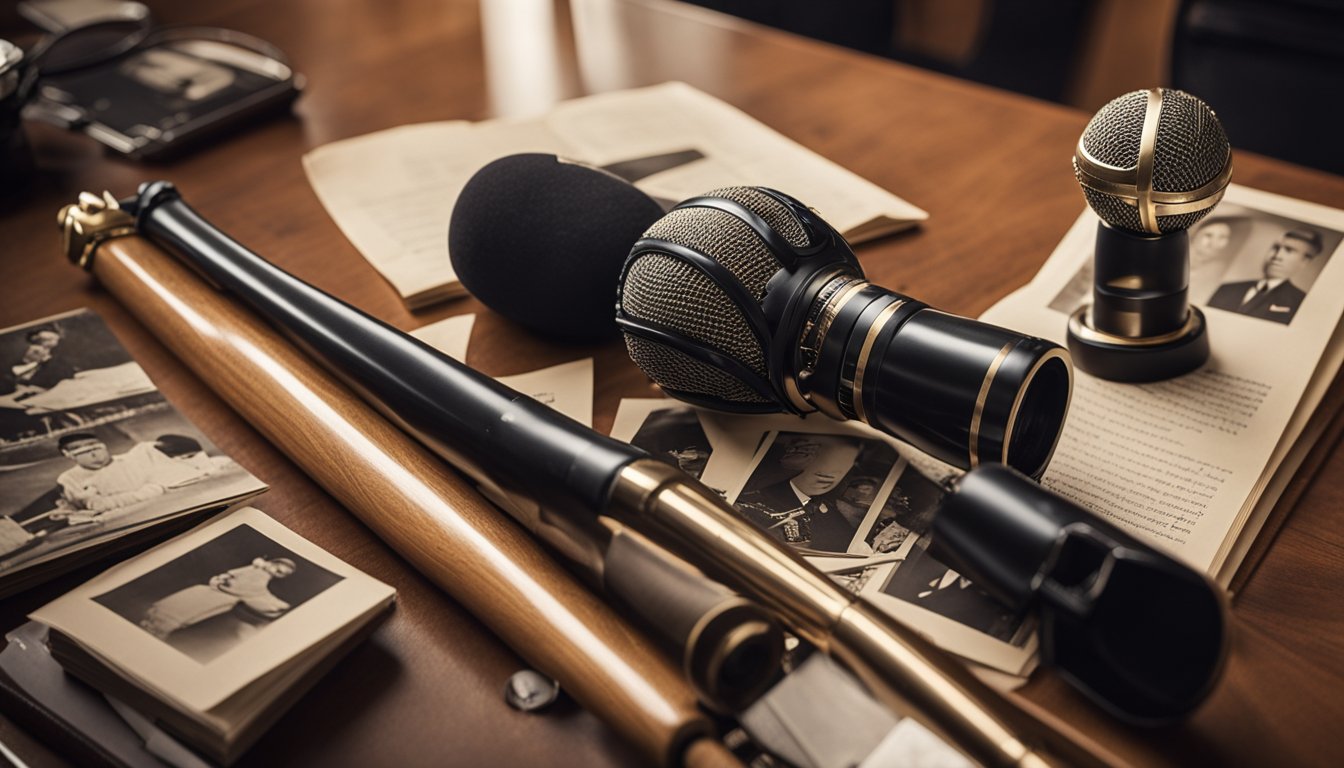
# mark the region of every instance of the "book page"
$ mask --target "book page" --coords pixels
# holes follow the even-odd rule
[[[462,293],[447,253],[447,231],[455,202],[471,176],[494,159],[523,152],[549,153],[596,166],[630,181],[668,208],[685,198],[730,185],[761,185],[794,194],[821,213],[843,234],[869,239],[907,227],[927,218],[926,212],[781,135],[742,112],[683,83],[668,83],[647,88],[601,94],[564,102],[543,118],[479,122],[453,121],[399,127],[324,145],[303,156],[304,168],[318,198],[353,245],[390,282],[410,308],[416,308]]]
[[[1076,370],[1072,404],[1057,450],[1042,483],[1205,572],[1223,569],[1239,532],[1303,424],[1292,419],[1301,406],[1308,414],[1316,405],[1303,400],[1314,380],[1334,378],[1340,355],[1327,353],[1344,306],[1344,259],[1334,258],[1344,237],[1344,212],[1232,185],[1220,207],[1191,230],[1191,301],[1201,306],[1207,320],[1212,353],[1205,367],[1176,379],[1146,384],[1111,383]],[[1090,299],[1092,253],[1097,221],[1090,209],[1082,215],[1034,280],[990,309],[981,319],[1064,343],[1068,314]],[[1258,298],[1248,295],[1287,231],[1302,231],[1320,240],[1319,252],[1301,262],[1287,281],[1299,290]],[[1318,403],[1324,387],[1311,387]]]
[[[451,212],[466,181],[489,161],[510,153],[563,151],[543,127],[532,123],[506,124],[486,135],[464,120],[404,126],[325,145],[303,156],[304,168],[318,198],[352,244],[413,308],[462,292],[448,256],[447,233]]]
[[[685,161],[632,182],[650,195],[674,202],[728,185],[766,186],[799,197],[848,238],[856,228],[882,216],[909,226],[928,217],[926,212],[783,136],[743,112],[688,85],[676,82],[639,90],[598,95],[561,104],[544,119],[550,130],[571,150],[574,157],[604,167],[634,158],[681,157]]]

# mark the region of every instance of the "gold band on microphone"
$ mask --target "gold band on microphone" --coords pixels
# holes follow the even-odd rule
[[[1146,231],[1152,234],[1161,234],[1158,224],[1155,204],[1152,198],[1156,140],[1163,100],[1161,88],[1148,90],[1145,113],[1140,136],[1140,147],[1135,172],[1136,203],[1141,224]]]
[[[978,466],[979,460],[978,444],[983,413],[990,389],[999,369],[1014,347],[1011,342],[1002,347],[987,370],[975,402],[969,429],[969,463],[972,468]],[[1006,460],[1007,443],[1006,440],[1003,446]]]
[[[824,342],[836,317],[861,290],[871,284],[865,279],[854,279],[829,299],[819,315],[815,330],[809,333],[806,329],[802,335],[805,344],[811,339],[814,362],[818,358]],[[829,417],[845,421],[849,417],[842,413],[838,405],[818,391],[812,389],[804,396],[809,404]]]
[[[857,360],[851,398],[857,418],[864,423],[868,423],[863,400],[862,390],[866,371],[871,353],[878,337],[885,326],[898,309],[907,302],[899,299],[894,301],[882,310],[869,328]]]

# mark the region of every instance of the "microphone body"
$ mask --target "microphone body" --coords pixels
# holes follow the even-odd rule
[[[638,449],[600,435],[495,382],[269,264],[205,222],[183,202],[171,185],[159,181],[143,188],[131,207],[140,232],[168,245],[212,283],[234,295],[277,326],[383,412],[480,483],[484,491],[545,540],[560,548],[583,547],[599,536],[604,514],[635,530],[752,599],[778,612],[792,630],[849,667],[884,701],[903,714],[913,715],[980,764],[996,766],[1045,766],[1059,763],[1035,750],[1033,743],[1050,740],[1075,765],[1092,761],[1042,722],[1026,717],[946,653],[844,589],[782,545],[743,519],[712,490]]]
[[[740,412],[820,412],[840,420],[857,419],[896,436],[950,464],[967,469],[983,462],[1003,462],[1037,478],[1044,472],[1063,425],[1071,391],[1071,364],[1067,351],[1052,342],[930,309],[926,304],[867,282],[856,257],[838,232],[795,199],[770,189],[741,187],[720,190],[685,201],[652,226],[632,249],[621,276],[617,316],[633,360],[670,395],[702,406]]]

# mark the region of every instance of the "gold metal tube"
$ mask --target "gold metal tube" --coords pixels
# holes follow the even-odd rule
[[[625,467],[614,485],[609,513],[650,534],[656,529],[662,544],[751,598],[776,611],[793,631],[847,666],[869,687],[872,693],[901,714],[914,717],[978,763],[988,766],[1045,766],[1062,764],[1030,747],[1052,731],[1024,715],[952,657],[843,588],[738,515],[713,492],[661,462],[642,460]]]

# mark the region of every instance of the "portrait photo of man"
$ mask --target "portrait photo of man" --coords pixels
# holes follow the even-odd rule
[[[1259,279],[1228,282],[1221,285],[1208,301],[1208,306],[1279,323],[1287,324],[1291,322],[1306,295],[1306,291],[1293,282],[1294,277],[1323,251],[1323,241],[1320,233],[1310,228],[1296,228],[1285,231],[1269,248],[1262,262],[1262,275]]]
[[[736,502],[737,509],[750,521],[785,543],[802,549],[838,553],[846,552],[874,502],[878,491],[897,460],[896,452],[882,441],[845,435],[798,433],[780,433],[752,472]]]

